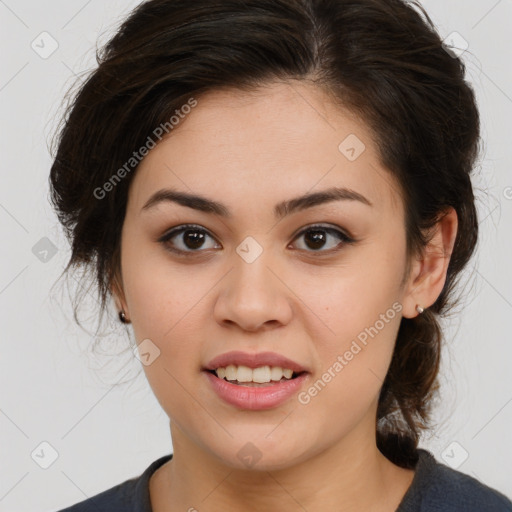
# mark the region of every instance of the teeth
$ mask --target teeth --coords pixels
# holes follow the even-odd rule
[[[252,381],[258,383],[266,383],[271,381],[271,374],[270,367],[268,366],[264,366],[262,367],[256,368],[252,370]]]
[[[225,368],[225,376],[226,380],[237,380],[237,367],[233,365],[230,365]]]
[[[271,380],[274,381],[280,381],[283,376],[283,369],[280,367],[272,367],[271,370]]]
[[[291,379],[293,374],[293,370],[280,367],[276,367],[264,366],[253,369],[243,365],[238,366],[234,365],[229,365],[226,367],[221,367],[215,370],[217,377],[230,381],[262,383],[269,383],[273,381],[278,382],[284,377],[286,379]]]
[[[251,382],[253,379],[253,372],[251,368],[244,366],[238,366],[236,376],[236,380],[240,382]]]

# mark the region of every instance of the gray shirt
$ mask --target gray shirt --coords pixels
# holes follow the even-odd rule
[[[436,461],[432,454],[426,450],[418,449],[419,458],[415,468],[415,474],[411,485],[402,500],[396,512],[512,512],[512,502],[502,494],[471,477]],[[152,512],[149,491],[149,479],[157,469],[172,458],[172,454],[162,457],[151,463],[141,475],[131,479],[59,512]]]

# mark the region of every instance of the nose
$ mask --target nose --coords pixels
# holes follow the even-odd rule
[[[233,259],[233,268],[219,284],[220,290],[214,308],[214,317],[219,324],[226,326],[231,326],[235,325],[244,330],[253,332],[276,328],[288,324],[292,317],[292,293],[280,277],[279,269],[264,252],[254,261],[249,263],[235,253]]]

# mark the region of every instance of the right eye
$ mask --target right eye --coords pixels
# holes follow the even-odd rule
[[[189,224],[178,226],[165,234],[157,241],[163,244],[166,249],[172,252],[184,254],[185,253],[191,253],[202,252],[198,249],[206,249],[219,248],[214,246],[204,248],[205,241],[209,238],[216,240],[205,229],[199,226]]]

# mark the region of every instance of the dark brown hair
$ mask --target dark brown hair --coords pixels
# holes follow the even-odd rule
[[[470,259],[477,241],[478,223],[470,175],[479,150],[479,116],[473,91],[466,81],[463,61],[447,50],[428,15],[418,3],[393,0],[154,0],[140,3],[97,57],[99,66],[81,86],[68,110],[58,137],[56,153],[50,176],[51,200],[73,249],[66,271],[75,266],[93,269],[103,312],[120,265],[120,236],[125,214],[127,194],[136,167],[101,198],[95,193],[145,144],[149,136],[188,101],[208,91],[224,87],[248,90],[278,80],[309,80],[331,94],[334,101],[356,113],[372,129],[380,154],[381,162],[398,180],[405,205],[408,254],[418,254],[426,244],[429,231],[448,206],[455,208],[458,218],[458,231],[447,274],[445,286],[435,303],[415,319],[402,318],[392,361],[380,395],[377,419],[377,442],[380,450],[395,463],[409,467],[415,462],[420,431],[428,426],[430,407],[436,388],[442,335],[437,318],[449,308],[456,277]]]

